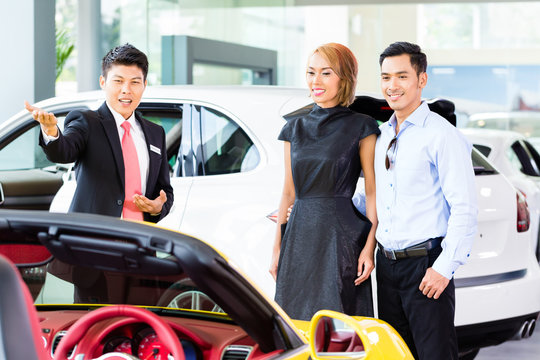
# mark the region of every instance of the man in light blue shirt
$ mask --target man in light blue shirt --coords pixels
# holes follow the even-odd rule
[[[457,359],[457,340],[454,325],[455,293],[453,274],[460,265],[464,264],[469,254],[476,231],[477,214],[476,191],[471,156],[471,146],[458,130],[445,119],[430,110],[427,104],[421,100],[422,90],[427,84],[426,56],[417,45],[399,42],[390,45],[380,56],[381,74],[381,91],[394,113],[390,120],[380,126],[381,134],[377,141],[375,155],[378,227],[376,234],[379,250],[377,254],[377,277],[379,317],[392,325],[402,335],[416,359]]]

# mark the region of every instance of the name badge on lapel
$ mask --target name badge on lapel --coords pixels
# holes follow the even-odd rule
[[[150,144],[150,151],[152,151],[158,154],[159,155],[161,155],[161,149],[155,146]]]

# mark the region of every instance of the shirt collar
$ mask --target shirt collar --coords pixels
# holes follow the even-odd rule
[[[127,120],[130,124],[132,128],[137,126],[136,125],[135,112],[133,112],[131,116],[127,119],[124,118],[121,114],[117,112],[107,103],[106,103],[115,120],[117,127],[120,127],[123,122]]]
[[[405,123],[409,123],[413,125],[418,126],[424,127],[427,118],[430,111],[429,107],[425,101],[422,101],[420,105],[416,108],[414,112],[410,114],[404,122]],[[397,124],[397,119],[394,112],[388,122],[388,127],[395,128]]]

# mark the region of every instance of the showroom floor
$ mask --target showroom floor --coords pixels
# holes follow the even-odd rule
[[[535,332],[532,337],[517,341],[509,341],[497,346],[485,348],[481,350],[475,360],[505,360],[509,359],[518,360],[531,360],[540,358],[540,331],[537,325]]]

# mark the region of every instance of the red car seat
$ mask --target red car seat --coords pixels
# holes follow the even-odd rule
[[[37,312],[33,303],[30,293],[19,272],[15,266],[6,258],[0,254],[0,358],[11,359],[40,360],[51,360],[44,347]]]
[[[316,352],[325,352],[329,351],[329,348],[331,340],[331,336],[334,330],[332,319],[328,317],[324,316],[320,320],[316,327],[315,336]]]

